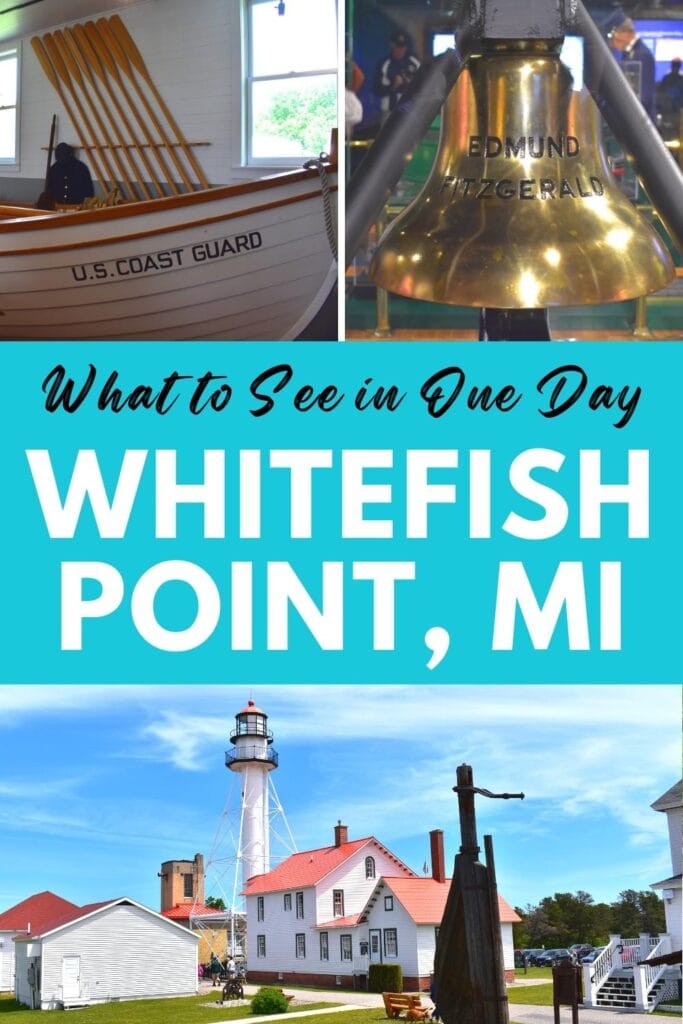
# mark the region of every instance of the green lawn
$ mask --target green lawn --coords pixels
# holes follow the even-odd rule
[[[68,1011],[68,1020],[74,1024],[167,1024],[172,1021],[182,1024],[211,1024],[218,1021],[229,1021],[250,1018],[250,1006],[212,1008],[205,1004],[215,1002],[220,997],[217,991],[190,997],[131,1001],[105,1004]],[[10,1024],[12,1014],[16,1015],[17,1023],[26,1024],[39,1019],[44,1024],[49,1020],[44,1011],[28,1009],[8,996],[0,995],[0,1015],[5,1014],[2,1024]],[[383,1011],[376,1010],[378,1017],[372,1016],[375,1012],[361,1013],[352,1011],[344,1015],[345,1024],[364,1024],[383,1017]],[[339,1024],[335,1015],[321,1013],[320,1017],[315,1017],[315,1024]],[[334,1004],[323,1002],[303,1005],[299,1009],[324,1009]]]
[[[552,976],[552,968],[548,967],[535,967],[529,966],[526,971],[522,968],[515,969],[515,977],[518,979],[522,979],[526,978],[530,979],[543,978],[551,980]]]
[[[549,1006],[553,1006],[553,986],[551,982],[550,984],[541,984],[507,989],[508,1002],[511,1004],[519,1004]]]

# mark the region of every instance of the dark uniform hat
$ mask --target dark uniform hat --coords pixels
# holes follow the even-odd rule
[[[391,43],[398,47],[408,46],[408,37],[406,33],[400,30],[396,30],[398,31],[393,32],[390,38]]]

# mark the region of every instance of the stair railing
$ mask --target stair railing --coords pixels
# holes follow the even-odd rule
[[[636,998],[636,1008],[646,1011],[654,1009],[658,1000],[656,999],[653,1006],[649,1006],[650,994],[667,970],[667,965],[652,965],[647,963],[634,966],[634,979]],[[653,958],[671,952],[671,939],[668,934],[664,934],[659,936],[647,959]]]
[[[584,964],[584,1004],[588,1006],[595,1006],[597,993],[609,977],[617,960],[620,967],[621,965],[620,957],[617,951],[620,944],[620,936],[612,935],[608,944],[592,964]]]

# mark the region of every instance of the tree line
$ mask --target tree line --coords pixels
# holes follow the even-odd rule
[[[588,892],[558,893],[543,899],[537,904],[515,909],[523,921],[513,926],[515,948],[548,948],[565,947],[578,942],[599,946],[607,943],[610,934],[619,934],[623,937],[633,938],[644,932],[656,935],[666,930],[663,901],[653,892],[628,889],[621,892],[618,899],[611,903],[596,903]]]

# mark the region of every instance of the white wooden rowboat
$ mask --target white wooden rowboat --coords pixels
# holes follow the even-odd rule
[[[99,340],[288,340],[298,336],[319,310],[333,285],[337,272],[326,233],[321,183],[317,170],[296,170],[251,182],[92,210],[43,213],[0,207],[0,297],[0,338],[20,340],[94,339]],[[328,167],[330,186],[336,192],[335,171]]]

